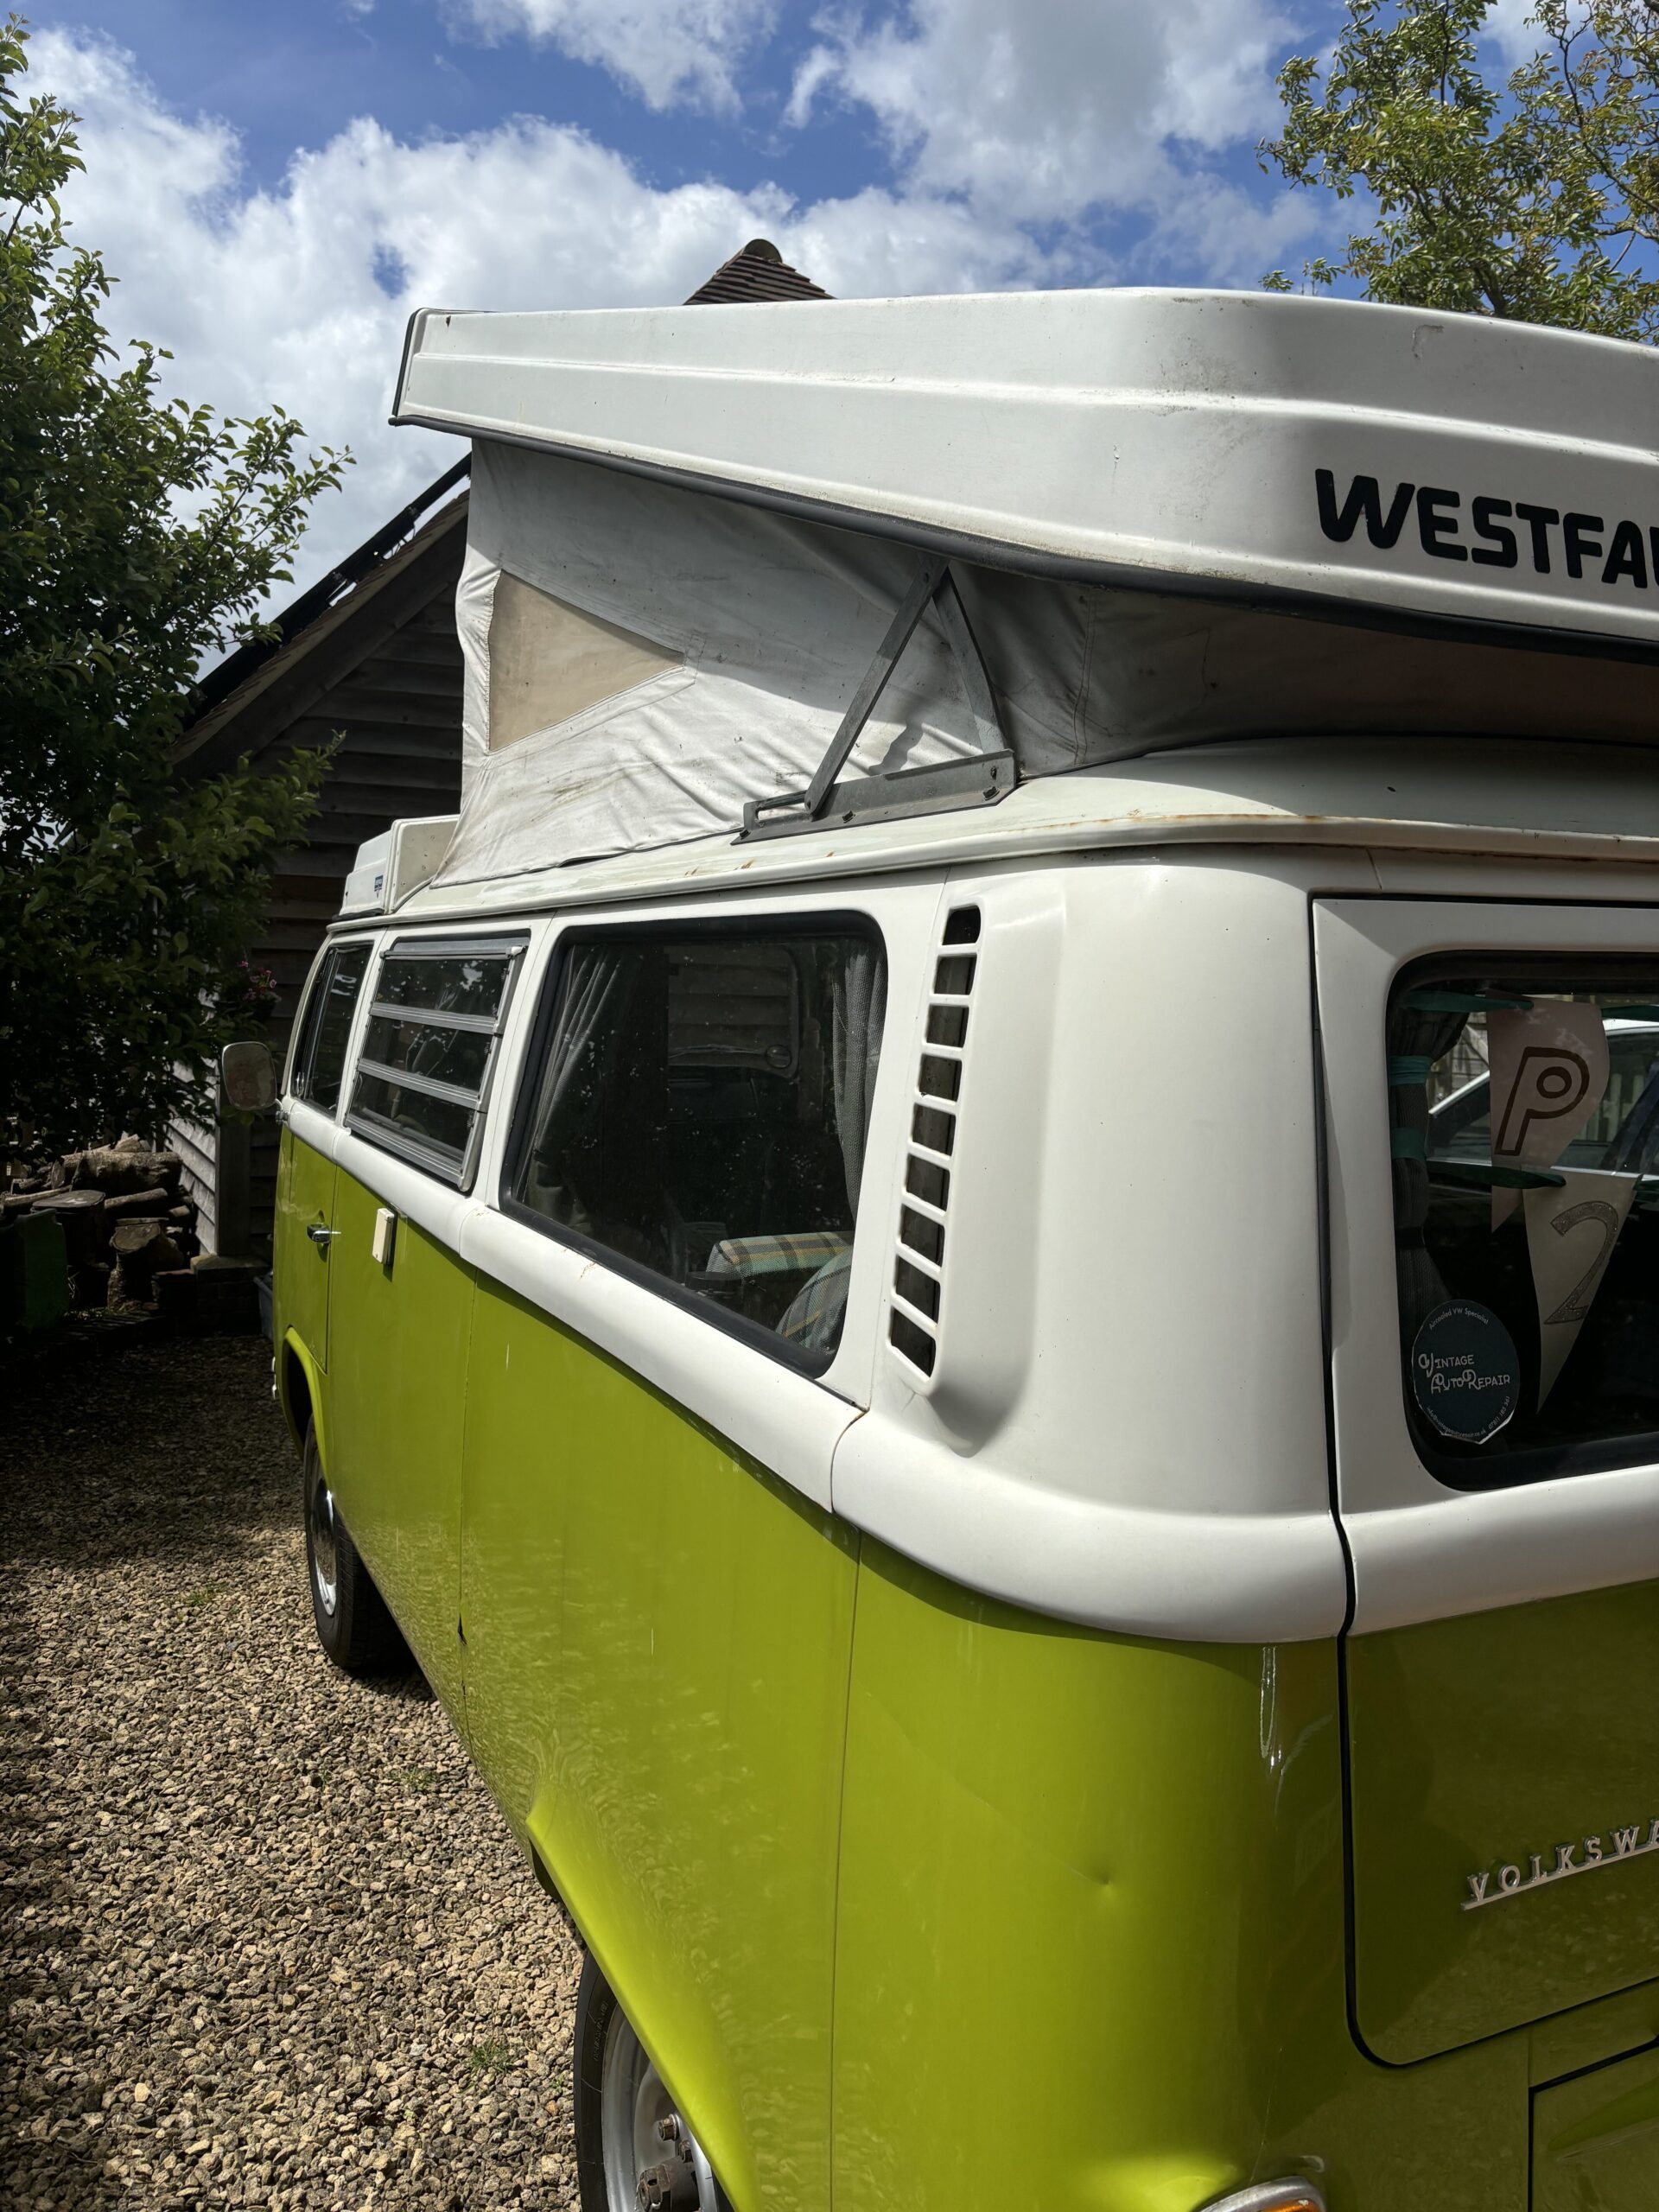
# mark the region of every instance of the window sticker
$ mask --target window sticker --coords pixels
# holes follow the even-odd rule
[[[1520,1358],[1513,1340],[1499,1317],[1488,1307],[1469,1300],[1450,1300],[1427,1317],[1416,1335],[1410,1357],[1412,1389],[1419,1409],[1440,1434],[1464,1443],[1485,1444],[1513,1419],[1520,1402]]]

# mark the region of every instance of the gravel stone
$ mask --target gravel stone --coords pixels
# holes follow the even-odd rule
[[[254,1338],[113,1346],[68,1370],[45,1362],[0,1381],[0,2201],[6,2212],[261,2206],[279,2212],[540,2212],[575,2202],[569,2046],[580,1957],[421,1679],[355,1683],[331,1667],[314,1638],[299,1526],[297,1463],[270,1395],[270,1346]]]

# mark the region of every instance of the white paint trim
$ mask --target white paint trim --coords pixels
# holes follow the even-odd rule
[[[334,1160],[340,1131],[337,1118],[305,1100],[289,1097],[282,1102],[281,1113],[294,1137],[327,1159]]]
[[[431,1174],[367,1141],[353,1130],[340,1128],[334,1153],[339,1168],[397,1214],[454,1250],[460,1250],[466,1223],[479,1207],[477,1201]]]
[[[1326,1489],[1315,1268],[1307,899],[1332,883],[1374,880],[1365,858],[1208,851],[1176,861],[1124,852],[1033,872],[1014,860],[984,874],[725,891],[718,911],[735,918],[867,911],[888,946],[888,1009],[846,1332],[832,1370],[813,1381],[648,1288],[493,1208],[508,1124],[557,926],[537,926],[514,997],[474,1197],[463,1197],[298,1103],[289,1109],[296,1135],[330,1154],[376,1196],[819,1503],[971,1590],[1105,1630],[1208,1641],[1294,1640],[1335,1632],[1347,1593]],[[1576,874],[1422,862],[1411,880],[1442,890],[1498,882],[1516,902],[1332,896],[1316,907],[1332,1171],[1334,1371],[1344,1510],[1356,1564],[1362,1630],[1659,1575],[1659,1468],[1636,1468],[1471,1496],[1436,1484],[1411,1448],[1399,1375],[1384,1072],[1386,995],[1398,967],[1423,953],[1465,946],[1514,951],[1659,951],[1659,908],[1544,902]],[[941,906],[977,899],[984,917],[971,1016],[1000,1039],[1033,1020],[1052,1049],[979,1057],[953,1167],[949,1327],[963,1384],[943,1409],[906,1388],[880,1338],[922,1007]],[[708,914],[706,900],[685,898],[607,909],[603,919],[673,925]],[[1042,1257],[1030,1284],[1031,1341],[997,1325],[1021,1289],[1026,1245]]]
[[[486,1282],[518,1296],[628,1370],[823,1508],[830,1505],[831,1459],[836,1440],[857,1416],[857,1409],[823,1385],[718,1329],[715,1325],[550,1236],[503,1215],[480,1197],[462,1195],[429,1174],[341,1129],[336,1148],[338,1166],[383,1204],[457,1255]],[[499,1128],[491,1139],[499,1160]]]
[[[1046,1489],[1027,1471],[960,1456],[941,1441],[922,1443],[883,1414],[873,1413],[842,1436],[834,1460],[836,1508],[866,1531],[964,1587],[1049,1616],[1120,1633],[1213,1643],[1291,1642],[1331,1637],[1342,1626],[1346,1597],[1341,1548],[1331,1513],[1166,1511]]]
[[[990,1597],[1098,1628],[1203,1642],[1295,1640],[1333,1634],[1344,1617],[1347,1582],[1329,1494],[1321,1332],[1307,901],[1312,861],[1258,865],[1216,851],[1178,865],[1121,854],[1091,865],[951,874],[943,907],[976,903],[982,918],[945,1226],[938,1363],[925,1392],[903,1362],[879,1346],[870,1414],[842,1440],[835,1467],[835,1507],[870,1534],[949,1579]]]

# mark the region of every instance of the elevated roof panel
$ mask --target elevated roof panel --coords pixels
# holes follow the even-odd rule
[[[1587,649],[1646,652],[1659,647],[1659,359],[1646,347],[1483,319],[1259,294],[1103,290],[926,298],[534,314],[421,311],[412,320],[392,418],[607,462],[1023,567],[1147,587],[1361,611],[1410,623],[1503,626]]]

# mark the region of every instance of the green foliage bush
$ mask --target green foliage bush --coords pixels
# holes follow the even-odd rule
[[[58,196],[80,163],[71,114],[50,97],[26,97],[27,32],[15,16],[0,30],[0,1147],[67,1148],[126,1129],[157,1133],[171,1109],[207,1104],[218,1046],[247,1021],[246,950],[259,922],[272,855],[302,840],[326,762],[319,753],[294,755],[275,772],[188,779],[173,760],[203,659],[260,632],[259,611],[270,587],[283,582],[311,502],[339,482],[345,455],[303,453],[302,428],[282,411],[240,422],[161,396],[158,350],[139,343],[118,358],[101,321],[111,284],[99,257],[67,238]]]

